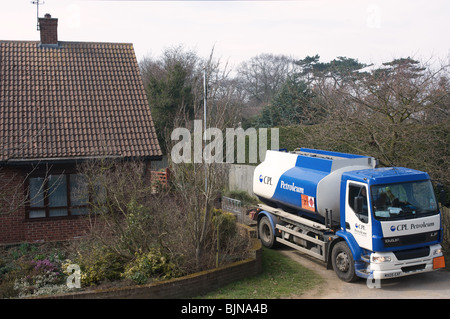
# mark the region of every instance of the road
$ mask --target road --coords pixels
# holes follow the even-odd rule
[[[450,299],[450,272],[445,270],[440,270],[432,272],[392,279],[387,279],[380,282],[381,288],[369,288],[364,279],[353,283],[346,283],[337,278],[333,270],[327,270],[323,263],[290,248],[280,248],[280,252],[306,267],[314,271],[324,279],[324,283],[315,289],[299,296],[294,296],[294,298],[305,299]]]

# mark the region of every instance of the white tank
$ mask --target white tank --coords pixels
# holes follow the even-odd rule
[[[276,206],[287,206],[301,211],[326,217],[326,209],[333,211],[332,219],[339,222],[340,200],[340,185],[341,177],[344,172],[373,168],[376,166],[376,160],[372,157],[302,148],[293,152],[267,151],[265,160],[255,168],[253,180],[253,191],[263,202]]]

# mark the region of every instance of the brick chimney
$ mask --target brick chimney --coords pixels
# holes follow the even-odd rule
[[[58,45],[58,38],[57,33],[58,19],[56,18],[52,18],[50,14],[46,13],[48,14],[45,14],[44,18],[39,18],[40,36],[41,45]]]

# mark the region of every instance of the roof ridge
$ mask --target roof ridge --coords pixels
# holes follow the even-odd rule
[[[129,45],[133,46],[133,43],[129,42],[109,42],[91,41],[58,41],[58,43],[63,44],[105,44],[124,45]],[[11,42],[16,43],[35,43],[39,44],[40,42],[41,41],[33,40],[0,40],[0,43],[7,43]]]

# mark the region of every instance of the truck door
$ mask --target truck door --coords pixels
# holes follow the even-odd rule
[[[369,198],[368,188],[366,184],[351,181],[347,181],[346,194],[345,212],[346,230],[351,233],[360,247],[365,249],[372,250],[372,233],[371,210]]]

